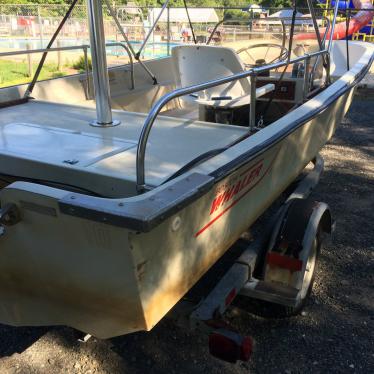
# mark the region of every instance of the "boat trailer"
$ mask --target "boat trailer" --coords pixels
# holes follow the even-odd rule
[[[334,228],[330,210],[327,204],[309,199],[310,194],[319,181],[324,165],[323,157],[318,156],[312,161],[315,167],[296,183],[296,187],[273,216],[259,235],[250,244],[235,261],[205,298],[196,305],[186,300],[180,301],[167,316],[175,321],[179,326],[201,331],[209,336],[209,353],[226,362],[248,361],[253,351],[253,339],[249,336],[243,336],[233,328],[224,320],[223,316],[228,307],[239,297],[245,302],[255,299],[266,303],[269,308],[273,308],[274,316],[280,318],[299,314],[304,306],[312,290],[316,264],[324,234],[331,234]]]

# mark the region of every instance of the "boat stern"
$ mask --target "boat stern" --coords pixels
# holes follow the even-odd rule
[[[68,325],[100,338],[106,338],[147,329],[139,296],[137,277],[138,272],[134,264],[128,237],[130,231],[118,227],[62,214],[57,204],[68,192],[31,183],[16,182],[1,191],[0,197],[2,210],[11,204],[19,215],[19,223],[9,222],[1,227],[0,246],[0,319],[2,323],[18,326],[25,325]]]

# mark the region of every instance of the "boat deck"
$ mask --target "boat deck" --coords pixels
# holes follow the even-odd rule
[[[144,114],[119,111],[113,111],[113,118],[122,121],[119,126],[108,128],[90,127],[89,122],[96,118],[96,111],[92,108],[36,101],[6,108],[0,109],[0,173],[11,175],[69,184],[92,190],[97,193],[112,196],[121,196],[134,193],[134,183],[136,179],[136,153],[139,136],[146,117]],[[188,162],[204,152],[227,145],[245,133],[245,128],[230,125],[216,124],[172,117],[159,116],[154,124],[147,144],[146,161],[147,184],[158,185]],[[104,178],[92,180],[92,176],[101,176]]]

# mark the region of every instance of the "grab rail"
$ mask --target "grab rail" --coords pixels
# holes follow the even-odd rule
[[[135,88],[134,71],[134,64],[131,52],[130,50],[125,43],[121,42],[109,42],[111,43],[106,43],[106,46],[120,46],[124,48],[128,55],[130,63],[131,84],[131,89],[133,89]]]
[[[85,74],[87,82],[87,86],[86,95],[87,99],[89,96],[90,88],[90,84],[89,75],[90,71],[88,61],[88,57],[87,50],[91,47],[88,45],[81,45],[77,46],[71,46],[47,48],[34,49],[26,50],[14,51],[0,52],[0,58],[3,57],[20,55],[27,54],[25,55],[32,54],[48,52],[54,52],[72,50],[82,49],[84,54],[85,70]],[[134,72],[134,64],[133,59],[128,47],[124,43],[120,42],[111,42],[106,44],[106,46],[119,46],[123,47],[129,56],[131,77],[131,89],[135,89]]]
[[[245,78],[251,77],[251,83],[255,84],[256,77],[261,73],[274,69],[306,60],[309,60],[314,57],[328,53],[330,52],[326,49],[318,51],[292,59],[288,62],[286,61],[255,68],[239,73],[214,80],[175,90],[166,94],[158,100],[149,113],[146,119],[141,132],[137,149],[136,164],[136,187],[138,192],[144,192],[147,188],[145,181],[145,156],[146,146],[150,132],[155,120],[163,107],[172,100],[185,95],[231,82]],[[251,104],[250,111],[250,117],[253,121],[254,116],[253,114],[255,109]],[[252,104],[255,99],[251,97]]]

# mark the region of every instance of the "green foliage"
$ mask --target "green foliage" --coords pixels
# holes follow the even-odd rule
[[[79,57],[79,59],[72,64],[72,68],[73,68],[81,72],[82,72],[86,70],[85,59],[83,55]],[[90,58],[88,56],[88,65],[90,70],[92,70],[92,63]]]
[[[55,71],[57,72],[53,72],[51,75],[51,78],[58,78],[62,77],[66,75],[65,73],[60,71]]]

